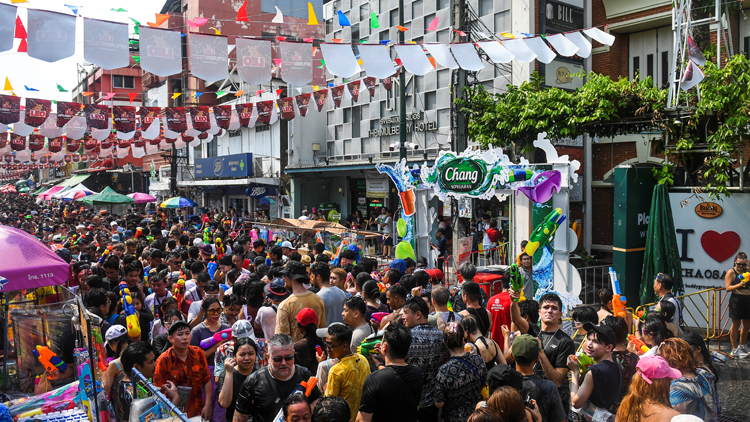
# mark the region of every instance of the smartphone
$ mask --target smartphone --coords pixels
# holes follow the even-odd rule
[[[527,395],[526,399],[524,401],[524,406],[532,410],[535,410],[535,406],[532,402],[531,404],[531,399],[530,395]]]

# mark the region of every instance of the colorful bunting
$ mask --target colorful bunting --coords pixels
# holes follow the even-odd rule
[[[222,97],[228,94],[228,92],[226,91],[216,91],[216,93],[217,99]]]
[[[286,39],[286,37],[284,36],[278,36],[275,38],[279,41],[285,41]]]
[[[83,93],[82,91],[82,95],[86,97],[91,96],[95,93],[93,92],[84,91]]]
[[[247,13],[247,1],[245,0],[237,12],[236,21],[248,22],[249,21]]]
[[[410,29],[403,26],[399,25],[396,26],[396,27],[400,32],[404,32],[408,30]]]
[[[439,21],[439,17],[436,16],[431,22],[426,30],[428,32],[432,31],[436,31]]]
[[[166,14],[155,14],[155,23],[153,23],[147,22],[148,25],[155,28],[158,27],[169,19],[170,15]]]
[[[271,22],[274,23],[282,23],[284,22],[283,17],[283,15],[281,11],[278,7],[279,6],[274,6],[276,10],[276,14],[274,18],[273,18]]]
[[[6,76],[3,90],[6,91],[13,91],[13,89],[10,82],[8,76],[7,78]]]
[[[25,90],[28,91],[39,91],[38,89],[27,87],[29,86],[24,85]]]
[[[505,32],[500,33],[501,36],[507,38],[515,39],[515,36],[513,34]]]
[[[18,38],[23,39],[27,38],[27,33],[23,24],[19,16],[16,17],[15,28],[15,33],[14,38]]]
[[[278,89],[275,91],[276,93],[277,98],[279,96],[280,96],[283,91],[283,89]]]
[[[265,93],[265,90],[257,90],[255,94],[257,96],[261,95],[264,91]]]
[[[138,35],[139,33],[139,28],[141,25],[141,23],[137,20],[131,17],[128,18],[134,22],[134,34]]]
[[[108,93],[101,98],[104,100],[110,100],[117,94],[114,92],[110,92]]]
[[[82,7],[83,6],[77,6],[65,4],[64,6],[69,7],[67,8],[71,9],[72,13],[77,15],[78,13],[78,9]]]
[[[341,27],[350,26],[352,26],[351,25],[344,13],[340,10],[337,11],[338,16],[339,24]]]
[[[436,69],[436,63],[434,58],[432,57],[428,57],[429,60],[433,67],[434,68]]]
[[[138,65],[140,62],[140,56],[135,55],[131,57],[133,58],[133,59]]]
[[[245,92],[246,91],[242,90],[235,93],[235,97],[238,97],[242,96]]]
[[[182,95],[180,92],[176,92],[172,94],[172,98],[173,100],[178,98],[178,97]]]
[[[316,16],[314,10],[312,3],[308,2],[308,25],[317,25],[319,24]]]
[[[215,35],[222,35],[219,29],[218,29],[214,27],[210,27],[209,29],[213,29],[215,31]]]
[[[126,12],[128,11],[123,8],[111,8],[110,12],[111,11],[116,12]]]
[[[197,17],[193,20],[187,20],[190,27],[195,29],[207,23],[209,19],[207,18],[201,17]]]
[[[200,96],[204,94],[204,92],[196,92],[195,97],[195,98],[199,98]]]
[[[276,65],[276,66],[281,67],[281,59],[277,58],[274,58],[273,61]]]
[[[132,104],[134,100],[135,100],[138,94],[136,93],[130,93],[128,94],[131,105]]]
[[[29,1],[25,0],[11,0],[11,3],[15,4],[20,3],[26,3]]]
[[[468,35],[464,32],[459,30],[455,30],[453,31],[459,34],[459,36],[466,36]]]
[[[56,86],[58,90],[58,92],[69,92],[69,91],[63,88],[60,84],[56,84]]]
[[[381,27],[379,26],[379,22],[377,16],[377,15],[375,12],[371,12],[370,25],[371,29],[377,28]]]
[[[526,37],[533,37],[533,35],[528,33],[524,33],[522,32],[520,33]]]

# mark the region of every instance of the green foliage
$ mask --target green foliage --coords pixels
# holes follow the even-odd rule
[[[615,81],[604,75],[589,72],[585,85],[574,91],[542,87],[543,78],[535,72],[529,81],[517,86],[509,85],[505,93],[491,94],[480,85],[466,89],[466,100],[456,100],[462,111],[467,116],[469,136],[484,147],[497,146],[522,152],[531,151],[538,132],[547,132],[550,139],[574,137],[584,134],[601,137],[639,133],[656,130],[671,134],[653,142],[656,152],[668,151],[670,160],[654,171],[659,184],[673,184],[677,166],[684,167],[689,183],[693,182],[704,185],[713,193],[728,195],[727,185],[731,182],[732,161],[739,157],[739,150],[747,144],[747,129],[750,117],[750,64],[744,55],[736,55],[720,69],[710,62],[704,67],[705,79],[700,85],[701,97],[697,96],[696,89],[680,94],[680,105],[688,105],[680,111],[690,115],[679,124],[674,117],[665,117],[668,90],[656,88],[650,77],[638,82],[621,78]]]

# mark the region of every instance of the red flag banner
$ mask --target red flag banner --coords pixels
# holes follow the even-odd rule
[[[179,133],[182,133],[187,130],[186,113],[186,109],[183,107],[165,107],[165,112],[167,123],[167,128],[172,131]]]
[[[360,92],[361,87],[361,83],[360,80],[356,80],[348,83],[347,82],[347,87],[351,95],[354,102],[358,101],[358,97]]]
[[[335,86],[331,88],[331,93],[335,108],[336,107],[340,107],[344,94],[344,90],[345,86],[343,85],[338,85],[340,86]]]
[[[274,106],[274,102],[271,100],[267,100],[269,101],[264,101],[256,103],[257,111],[257,123],[267,124],[270,122],[272,110]]]
[[[84,146],[84,150],[89,151],[95,149],[98,145],[98,141],[92,137],[87,135],[86,134],[83,138]]]
[[[223,129],[228,130],[231,118],[232,105],[215,105],[213,107],[215,119],[218,126]]]
[[[294,102],[294,97],[286,97],[277,100],[278,107],[281,113],[281,120],[290,120],[295,117]]]
[[[145,146],[145,141],[142,137],[141,135],[141,131],[136,131],[133,138],[133,144],[131,144],[135,147],[141,148]]]
[[[387,77],[389,78],[381,79],[381,82],[386,89],[390,91],[392,88],[393,80],[392,82],[392,77]]]
[[[367,77],[363,79],[364,84],[367,88],[368,89],[371,96],[371,97],[375,95],[375,88],[377,83],[377,79],[373,77]]]
[[[80,148],[81,144],[81,140],[74,140],[76,139],[67,138],[66,144],[66,148],[67,152],[72,152],[76,151]],[[92,140],[96,143],[97,141],[92,138],[88,136],[83,139],[88,138]]]
[[[9,133],[6,132],[3,136],[3,134],[0,134],[0,149],[4,148],[7,146]]]
[[[161,111],[161,107],[140,107],[141,125],[141,131],[144,132],[148,129],[153,122],[158,119]]]
[[[122,149],[129,148],[131,144],[131,139],[126,140],[117,138],[117,147]]]
[[[38,127],[48,118],[51,107],[51,101],[39,99],[27,98],[26,103],[25,116],[24,123],[29,126]]]
[[[17,123],[20,119],[20,101],[21,97],[14,96],[0,95],[0,123],[7,124]]]
[[[302,94],[294,97],[296,101],[298,110],[300,115],[304,117],[307,113],[309,107],[309,103],[311,99],[311,93]]]
[[[26,149],[26,137],[24,136],[20,136],[14,133],[11,133],[11,137],[10,144],[12,150],[17,151],[22,151]]]
[[[113,106],[113,114],[115,129],[120,132],[127,133],[135,131],[136,127],[136,111],[135,107],[129,106]]]
[[[189,110],[191,117],[191,122],[194,129],[199,131],[204,132],[210,129],[210,120],[209,115],[210,111],[208,106],[196,106],[194,107],[190,107]]]
[[[86,117],[86,121],[88,126],[93,129],[106,129],[110,126],[108,120],[110,115],[110,111],[109,107],[105,105],[87,104],[84,109]]]
[[[115,138],[114,134],[110,134],[109,136],[100,142],[100,146],[102,150],[104,150],[109,149],[113,147],[116,141],[116,136]]]
[[[65,102],[57,101],[57,126],[62,127],[69,122],[72,118],[78,114],[82,107],[82,104],[78,103],[69,102]]]
[[[323,90],[315,91],[312,93],[317,107],[317,111],[320,112],[325,104],[328,94],[328,89],[321,89]]]
[[[240,125],[244,127],[248,127],[249,125],[253,110],[253,103],[247,103],[243,104],[236,104],[235,107],[240,121]]]
[[[29,146],[29,150],[34,151],[38,151],[44,148],[45,142],[45,137],[41,135],[38,135],[32,134],[28,136]]]
[[[50,138],[48,141],[48,146],[49,152],[54,153],[56,153],[62,151],[64,137],[56,137],[54,138]]]

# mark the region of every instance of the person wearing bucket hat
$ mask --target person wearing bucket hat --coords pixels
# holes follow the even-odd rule
[[[671,407],[670,400],[670,386],[673,379],[678,379],[682,377],[682,373],[678,370],[670,367],[666,360],[660,356],[642,356],[636,367],[636,374],[633,378],[629,391],[623,400],[617,412],[617,421],[650,422],[664,422],[671,421],[680,416],[679,412]]]
[[[224,374],[225,370],[224,363],[225,359],[235,357],[234,350],[235,340],[242,338],[251,338],[254,342],[256,340],[251,321],[245,319],[236,321],[231,327],[232,333],[232,338],[227,342],[219,346],[216,350],[214,356],[215,365],[213,374],[217,378]]]
[[[317,327],[322,328],[326,326],[325,311],[325,304],[319,296],[305,288],[304,284],[310,281],[305,267],[302,263],[289,260],[282,270],[282,273],[287,289],[291,288],[292,295],[283,301],[279,306],[277,315],[276,330],[276,334],[290,334],[295,342],[299,341],[304,337],[304,333],[298,328],[294,317],[304,308],[311,308],[318,316]]]
[[[571,404],[576,408],[581,408],[584,415],[605,414],[614,408],[621,395],[622,381],[622,370],[612,359],[612,355],[616,342],[614,330],[606,325],[596,325],[587,321],[582,327],[587,333],[585,345],[585,354],[597,363],[590,366],[585,374],[581,377],[579,367],[579,358],[573,355],[568,356],[567,365],[571,371],[572,377],[570,385]]]

